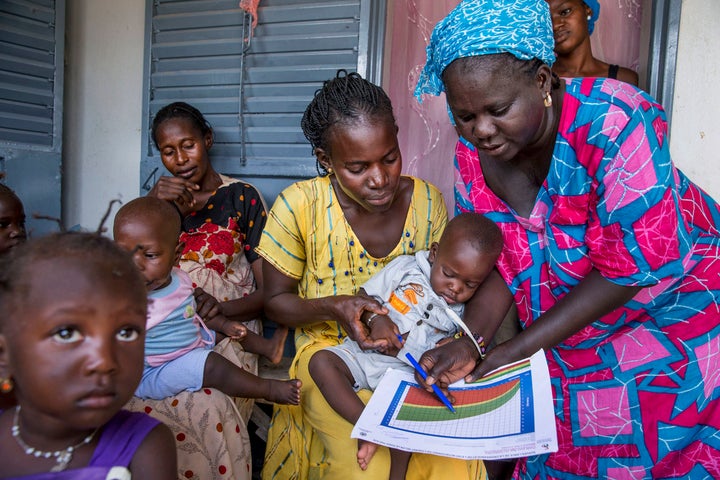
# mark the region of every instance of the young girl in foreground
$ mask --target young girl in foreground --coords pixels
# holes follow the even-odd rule
[[[273,402],[298,404],[300,395],[298,380],[281,381],[260,378],[244,370],[214,351],[215,335],[208,327],[218,330],[236,339],[242,339],[247,333],[241,322],[229,322],[221,313],[207,317],[205,323],[197,313],[192,284],[188,274],[175,266],[185,245],[178,241],[180,230],[180,217],[168,202],[152,197],[140,197],[123,206],[117,213],[113,230],[115,241],[126,250],[132,252],[134,261],[144,277],[150,301],[148,308],[147,337],[145,344],[145,366],[142,379],[136,395],[142,398],[163,399],[185,390],[196,391],[203,387],[216,388],[233,397],[264,398]]]
[[[92,480],[109,478],[124,479],[176,479],[175,445],[171,432],[166,426],[142,413],[131,413],[121,409],[135,391],[142,373],[146,310],[146,295],[142,280],[128,255],[106,238],[88,233],[64,233],[52,235],[24,244],[0,259],[0,303],[4,306],[0,320],[0,381],[7,388],[13,387],[18,406],[0,413],[0,477],[45,480],[76,479]]]

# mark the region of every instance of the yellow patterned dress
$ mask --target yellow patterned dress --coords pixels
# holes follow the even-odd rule
[[[384,258],[374,258],[365,250],[345,218],[328,177],[319,177],[292,185],[282,192],[271,210],[257,251],[263,258],[286,276],[299,280],[298,295],[306,299],[356,293],[362,284],[397,256],[429,249],[431,243],[438,240],[447,222],[447,215],[442,195],[435,187],[422,180],[414,179],[414,191],[402,235],[392,252]],[[297,351],[289,373],[303,382],[300,406],[276,405],[269,434],[262,476],[264,480],[293,480],[373,478],[387,479],[389,470],[389,454],[386,448],[379,448],[366,471],[360,470],[356,461],[357,441],[350,438],[351,424],[334,412],[324,399],[308,372],[308,362],[314,352],[325,347],[340,344],[345,335],[336,322],[319,322],[296,330],[295,342]],[[413,455],[407,479],[436,478],[469,479],[484,478],[483,462],[469,462],[427,455]],[[370,397],[371,392],[366,390],[359,393],[365,402]]]

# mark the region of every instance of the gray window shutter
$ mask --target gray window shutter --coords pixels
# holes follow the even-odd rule
[[[215,130],[215,142],[210,158],[218,172],[246,179],[256,185],[270,203],[282,188],[293,181],[316,175],[315,160],[299,126],[302,113],[318,88],[340,68],[359,72],[379,84],[380,56],[384,24],[385,2],[377,0],[261,0],[258,12],[258,26],[250,33],[250,16],[239,9],[237,0],[178,1],[156,0],[148,2],[146,99],[144,113],[143,161],[141,167],[142,195],[150,189],[159,175],[167,174],[158,157],[148,132],[154,114],[163,106],[174,101],[186,101],[201,110]]]
[[[669,124],[671,122],[674,91],[674,83],[682,0],[656,0],[645,4],[646,8],[643,13],[650,16],[650,44],[648,48],[646,90],[664,107]]]
[[[57,223],[33,218],[33,214],[61,219],[61,168],[65,0],[1,0],[0,5],[0,176],[0,180],[15,190],[23,202],[28,220],[28,229],[32,235],[58,229]]]

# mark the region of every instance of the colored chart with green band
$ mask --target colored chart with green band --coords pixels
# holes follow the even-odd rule
[[[536,453],[549,453],[556,443],[551,393],[544,354],[540,353],[532,357],[498,369],[475,383],[467,384],[460,382],[450,387],[455,412],[450,411],[436,396],[420,387],[410,373],[397,370],[388,370],[353,431],[353,437],[408,451],[416,451],[463,458],[508,458]]]

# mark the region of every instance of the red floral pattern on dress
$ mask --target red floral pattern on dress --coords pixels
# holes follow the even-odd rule
[[[183,254],[187,254],[189,252],[194,252],[198,251],[203,247],[205,243],[204,239],[204,235],[200,234],[195,234],[182,232],[180,236],[180,241],[184,242],[184,247]]]
[[[212,223],[210,219],[209,218],[206,222],[197,229],[198,232],[207,232],[209,233],[216,232],[221,228],[219,225]]]
[[[232,234],[228,231],[220,231],[208,237],[207,242],[210,250],[211,250],[216,254],[222,254],[231,255],[235,253],[234,245],[235,241]]]
[[[225,268],[224,264],[217,259],[213,259],[211,260],[205,264],[206,268],[209,268],[217,272],[218,274],[223,275],[225,272]]]
[[[218,225],[211,223],[204,223],[199,228],[186,232],[182,232],[180,236],[180,241],[184,242],[183,259],[198,261],[199,259],[197,255],[199,253],[205,258],[212,258],[216,255],[227,255],[231,257],[236,252],[235,237],[239,237],[239,233],[235,231],[238,225],[234,218],[229,218],[227,229]],[[214,266],[207,265],[222,274],[225,270],[224,265],[221,270]]]

